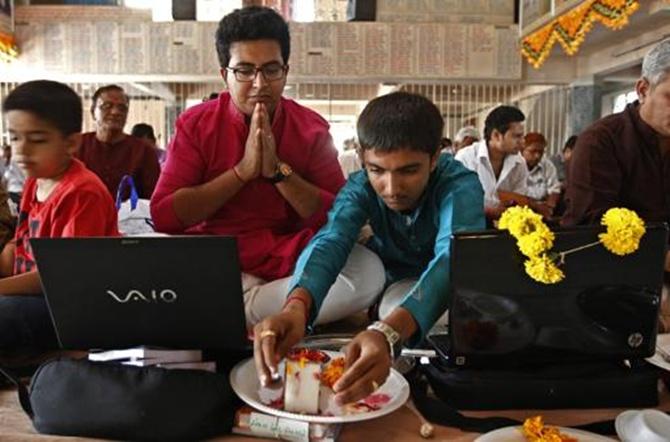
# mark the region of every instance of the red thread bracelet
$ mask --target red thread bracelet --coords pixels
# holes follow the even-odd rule
[[[307,324],[309,319],[309,309],[306,300],[298,296],[288,296],[286,300],[284,306],[285,307],[292,301],[297,301],[303,304],[305,312],[305,324]]]
[[[238,172],[235,165],[232,169],[234,173],[234,174],[241,183],[245,184],[248,182],[243,179],[242,178]]]

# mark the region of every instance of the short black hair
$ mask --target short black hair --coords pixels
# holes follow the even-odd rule
[[[95,91],[92,97],[91,112],[93,115],[97,101],[97,100],[101,94],[106,92],[113,91],[118,91],[124,94],[128,103],[130,101],[128,96],[123,88],[115,84],[109,84],[111,85],[106,85],[99,88]]]
[[[574,149],[575,146],[577,141],[578,137],[577,135],[571,135],[566,141],[562,150],[564,152],[568,149]]]
[[[284,64],[288,64],[290,52],[290,38],[288,24],[275,10],[265,7],[251,6],[235,10],[222,18],[219,23],[216,33],[216,47],[220,65],[223,69],[228,66],[230,59],[230,47],[233,42],[267,39],[276,41],[279,43]]]
[[[153,128],[151,125],[144,123],[138,123],[133,126],[131,130],[131,135],[136,137],[143,138],[149,138],[155,141],[156,139]]]
[[[511,106],[503,105],[497,107],[488,114],[485,121],[484,136],[486,142],[490,141],[492,133],[494,129],[503,135],[508,131],[511,124],[525,121],[525,115],[518,108]]]
[[[3,103],[3,113],[16,110],[29,112],[50,123],[65,136],[81,132],[82,128],[83,109],[81,99],[73,89],[63,83],[47,80],[36,80],[23,83],[8,94]]]
[[[440,149],[444,123],[439,109],[426,96],[405,92],[395,92],[372,99],[365,107],[358,119],[357,130],[360,145],[363,150],[372,149],[388,152],[405,148],[426,152],[432,156]]]

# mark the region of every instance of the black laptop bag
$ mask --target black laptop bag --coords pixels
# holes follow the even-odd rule
[[[154,367],[136,367],[111,363],[61,358],[47,361],[38,368],[32,378],[29,390],[5,369],[1,371],[17,385],[21,406],[30,417],[36,430],[41,433],[59,435],[92,437],[127,440],[154,441],[197,440],[230,432],[238,403],[226,375],[199,370],[169,369]]]
[[[521,421],[502,416],[476,417],[465,415],[458,410],[542,409],[563,408],[607,408],[611,407],[640,408],[652,407],[658,404],[657,382],[659,370],[644,363],[632,367],[626,373],[620,367],[605,370],[602,381],[596,381],[597,375],[585,367],[577,368],[566,377],[551,375],[540,370],[534,374],[530,372],[506,372],[487,370],[457,369],[435,361],[427,364],[422,364],[406,375],[410,384],[412,398],[416,407],[428,421],[446,426],[459,428],[464,431],[484,433],[504,427],[522,425]],[[614,420],[609,419],[581,425],[573,425],[574,428],[605,435],[616,434]],[[588,382],[596,382],[588,387]]]
[[[547,409],[600,408],[642,408],[658,406],[658,370],[642,361],[633,361],[627,365],[622,362],[610,361],[586,362],[571,364],[554,364],[550,366],[533,366],[510,369],[482,369],[453,367],[436,358],[431,363],[421,367],[435,395],[455,408],[465,410]]]

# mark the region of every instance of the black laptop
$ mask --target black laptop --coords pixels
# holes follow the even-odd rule
[[[492,231],[453,234],[451,248],[451,274],[452,288],[449,315],[449,334],[430,338],[449,365],[493,368],[516,367],[530,364],[571,363],[587,360],[631,359],[648,357],[654,353],[668,233],[666,224],[649,225],[637,251],[624,257],[614,255],[600,245],[568,255],[562,268],[566,279],[556,284],[547,285],[536,282],[526,275],[523,264],[525,259],[519,252],[514,239],[506,232]],[[597,226],[556,230],[554,251],[562,251],[594,242],[602,229]]]
[[[183,348],[240,349],[245,347],[246,328],[236,241],[230,237],[206,236],[172,237],[60,238],[31,239],[30,243],[35,256],[46,298],[61,347],[67,349],[114,349],[142,345]]]

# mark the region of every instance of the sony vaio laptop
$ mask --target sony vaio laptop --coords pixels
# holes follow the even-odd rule
[[[208,236],[174,237],[54,238],[31,239],[30,243],[34,253],[51,315],[62,349],[114,349],[142,345],[183,348],[240,349],[245,347],[246,328],[236,241],[230,237]]]
[[[600,244],[568,255],[562,268],[566,278],[559,283],[546,285],[532,280],[524,271],[525,258],[519,252],[514,239],[507,232],[493,231],[453,234],[451,248],[451,274],[452,288],[449,315],[449,335],[430,338],[449,365],[494,368],[512,367],[530,364],[578,362],[582,360],[619,360],[649,357],[654,353],[668,235],[666,224],[649,224],[636,253],[622,257],[612,254]],[[598,226],[557,230],[553,250],[562,251],[598,241],[597,235],[604,230]]]

